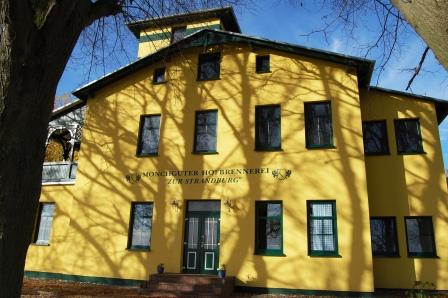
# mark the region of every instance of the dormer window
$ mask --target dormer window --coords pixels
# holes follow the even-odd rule
[[[186,26],[182,27],[180,27],[174,28],[172,30],[172,34],[171,43],[177,42],[178,41],[182,39],[186,36]]]

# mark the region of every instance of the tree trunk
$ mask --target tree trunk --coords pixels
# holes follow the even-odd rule
[[[11,298],[20,296],[26,253],[31,240],[40,192],[42,167],[48,121],[52,111],[56,87],[75,44],[82,30],[96,19],[116,12],[117,1],[107,1],[110,9],[110,3],[115,3],[114,10],[98,9],[99,4],[106,1],[100,0],[94,4],[89,0],[32,0],[0,0],[0,182],[0,298]]]
[[[442,1],[434,0],[428,1],[420,0],[414,1],[392,0],[393,4],[422,38],[432,50],[439,61],[443,65],[446,70],[448,70],[448,3],[446,0]]]

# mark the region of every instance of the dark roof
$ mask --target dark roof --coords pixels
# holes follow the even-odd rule
[[[140,38],[140,31],[151,28],[158,28],[175,25],[181,23],[186,23],[194,21],[199,21],[211,19],[216,18],[221,20],[225,30],[233,32],[241,33],[241,30],[235,15],[232,7],[226,7],[222,8],[197,11],[189,13],[172,15],[154,19],[137,21],[136,22],[128,23],[127,25],[131,32],[138,38]]]
[[[400,96],[410,97],[414,99],[422,100],[432,102],[435,104],[436,111],[438,124],[440,124],[445,118],[448,114],[448,101],[436,98],[420,95],[390,89],[379,87],[374,86],[370,86],[370,89],[393,94]]]
[[[74,95],[79,98],[85,100],[89,97],[93,96],[97,90],[147,66],[153,63],[169,57],[169,56],[178,54],[179,50],[196,47],[203,47],[224,44],[240,44],[261,48],[266,48],[278,51],[285,52],[350,66],[357,70],[359,86],[366,88],[369,86],[374,65],[374,61],[366,59],[320,50],[287,43],[272,41],[267,39],[249,36],[220,30],[204,29],[182,39],[154,53],[140,59],[74,91]]]

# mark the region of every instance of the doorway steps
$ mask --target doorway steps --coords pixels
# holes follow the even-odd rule
[[[229,277],[221,278],[214,275],[178,274],[180,273],[164,273],[162,274],[155,274],[151,275],[149,282],[143,285],[142,292],[149,297],[202,297],[200,298],[230,297],[234,289],[235,277]]]

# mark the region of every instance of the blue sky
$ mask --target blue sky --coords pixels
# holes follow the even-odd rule
[[[329,12],[316,5],[317,1],[303,1],[305,5],[291,4],[295,1],[273,1],[261,0],[247,8],[241,7],[236,9],[236,14],[243,33],[250,35],[259,36],[279,41],[288,42],[350,55],[363,56],[365,52],[362,47],[366,42],[375,38],[373,27],[375,20],[371,15],[361,15],[359,25],[351,36],[344,34],[340,28],[335,27],[333,32],[325,39],[323,34],[316,33],[309,36],[305,35],[324,26],[323,17]],[[137,52],[137,43],[134,37],[129,34],[126,39],[126,49],[129,57],[125,58],[122,54],[107,57],[107,61],[112,63],[106,63],[106,67],[98,67],[89,73],[89,60],[76,58],[84,56],[79,46],[76,47],[73,55],[58,85],[57,94],[69,93],[84,84],[134,60]],[[404,91],[411,74],[403,70],[417,65],[425,45],[412,29],[400,33],[403,41],[400,45],[399,55],[393,56],[387,68],[380,76],[378,86]],[[441,66],[430,52],[425,62],[425,70],[415,80],[411,88],[414,93],[448,100],[448,72]],[[448,168],[448,120],[445,120],[439,127],[445,164],[445,168]],[[370,84],[375,85],[377,81],[375,74]],[[375,59],[375,53],[368,58]]]

